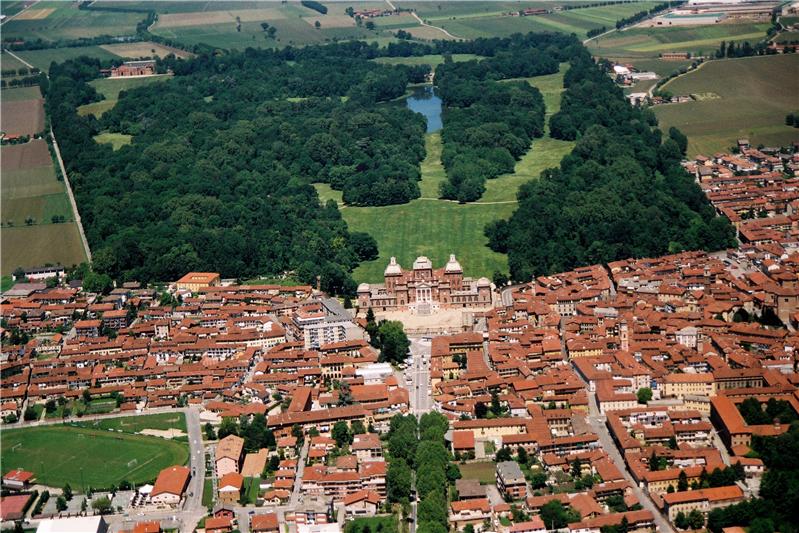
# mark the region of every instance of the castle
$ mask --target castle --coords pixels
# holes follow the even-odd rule
[[[454,255],[450,255],[449,259],[444,268],[434,269],[431,260],[424,256],[420,256],[414,261],[412,270],[404,271],[393,256],[384,272],[384,284],[360,284],[358,288],[358,306],[362,309],[371,308],[375,311],[409,310],[417,314],[429,314],[443,308],[487,307],[492,305],[492,293],[491,282],[483,276],[476,281],[470,278],[464,278],[462,268]]]

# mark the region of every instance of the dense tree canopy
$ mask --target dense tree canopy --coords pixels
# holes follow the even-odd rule
[[[449,179],[441,185],[440,193],[443,198],[467,202],[479,199],[485,190],[485,181],[505,173],[513,172],[516,160],[529,150],[533,138],[543,136],[545,107],[541,93],[525,81],[509,82],[498,81],[555,73],[570,48],[579,45],[575,39],[559,35],[531,34],[525,36],[517,35],[502,41],[492,58],[458,63],[448,60],[436,70],[436,82],[444,106],[442,138],[443,144],[442,160]]]
[[[628,106],[620,90],[593,62],[585,48],[571,62],[571,67],[564,77],[565,90],[560,111],[551,118],[550,131],[554,137],[578,140],[574,151],[562,160],[560,167],[545,171],[540,178],[522,186],[519,193],[519,206],[509,220],[491,223],[486,230],[492,250],[508,253],[512,278],[527,281],[537,275],[568,270],[581,265],[612,261],[620,258],[649,256],[689,249],[715,250],[734,244],[734,234],[728,220],[718,217],[700,189],[680,166],[682,138],[675,129],[665,140],[652,113]]]
[[[403,202],[418,196],[419,162],[424,156],[424,119],[401,106],[382,104],[404,93],[409,77],[406,68],[387,66],[320,47],[291,61],[271,51],[253,51],[215,56],[201,56],[190,62],[167,60],[176,75],[173,79],[120,94],[119,103],[99,119],[78,116],[75,107],[101,98],[87,82],[98,75],[100,62],[86,58],[52,66],[50,86],[44,85],[48,109],[69,171],[98,272],[122,279],[169,280],[195,269],[220,271],[224,277],[237,277],[294,270],[302,281],[313,282],[319,273],[324,289],[342,294],[355,292],[349,273],[359,261],[376,256],[375,243],[362,235],[352,237],[333,202],[321,207],[310,182],[322,180],[343,191],[346,202],[361,205],[380,205]],[[133,135],[133,143],[116,151],[92,139],[101,130]]]

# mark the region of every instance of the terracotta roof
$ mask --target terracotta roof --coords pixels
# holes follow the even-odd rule
[[[279,531],[279,526],[278,517],[276,513],[265,513],[267,514],[254,515],[251,519],[250,530],[255,532],[266,531]]]
[[[189,468],[184,466],[173,466],[164,469],[160,472],[154,485],[151,496],[156,496],[163,493],[181,496],[186,487],[190,476]]]

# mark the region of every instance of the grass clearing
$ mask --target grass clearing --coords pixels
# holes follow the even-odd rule
[[[444,62],[444,57],[440,55],[425,55],[421,56],[399,57],[381,57],[374,60],[376,62],[391,65],[421,65],[426,64],[434,68]],[[467,61],[475,59],[481,59],[481,57],[473,54],[453,54],[452,58],[454,62],[458,62]]]
[[[472,462],[464,464],[459,464],[458,466],[464,479],[476,479],[482,484],[494,484],[496,477],[496,463],[493,461],[485,461],[481,462]]]
[[[99,117],[104,113],[114,107],[118,101],[119,95],[122,91],[126,91],[170,79],[170,75],[159,75],[150,77],[134,78],[102,78],[90,81],[90,84],[106,99],[77,107],[78,115],[85,116],[90,114]],[[119,136],[122,134],[107,134],[103,133],[95,137],[96,142],[108,142],[112,144],[115,150],[125,144],[129,144],[130,140],[125,143],[123,137],[129,136]],[[117,137],[112,137],[103,135],[114,135]]]
[[[123,146],[129,145],[132,141],[132,136],[128,134],[115,133],[107,132],[103,132],[93,137],[95,141],[100,144],[111,144],[114,151],[118,150]]]
[[[124,434],[58,425],[6,430],[1,431],[3,443],[2,461],[6,468],[21,468],[35,472],[40,483],[58,488],[69,482],[77,491],[82,487],[107,488],[124,480],[138,484],[153,481],[160,471],[168,466],[185,464],[188,458],[188,445],[158,438]]]
[[[488,249],[484,229],[489,222],[502,218],[508,218],[516,208],[516,194],[521,184],[537,177],[544,169],[557,166],[563,156],[571,151],[573,143],[555,140],[547,136],[534,140],[532,149],[516,164],[516,173],[488,180],[484,196],[478,202],[461,205],[456,202],[439,199],[439,186],[447,178],[440,160],[441,138],[439,132],[426,135],[426,156],[421,165],[422,179],[420,183],[421,197],[407,204],[379,207],[358,207],[344,206],[341,211],[351,230],[369,232],[377,241],[380,254],[377,260],[363,263],[355,270],[354,276],[357,282],[380,282],[383,278],[383,271],[391,256],[395,256],[402,265],[410,265],[417,256],[426,255],[436,264],[443,264],[451,253],[456,254],[464,267],[467,277],[491,276],[497,270],[505,272],[508,268],[506,256]],[[558,74],[525,79],[542,90],[549,116],[559,109],[565,64]],[[327,184],[315,184],[322,201],[332,199],[341,204],[341,192],[332,190]]]
[[[674,95],[687,94],[715,94],[716,98],[653,107],[663,129],[675,125],[689,137],[688,156],[699,154],[710,155],[716,151],[729,149],[739,137],[748,137],[753,145],[764,144],[770,146],[783,145],[799,139],[799,131],[784,124],[786,112],[799,108],[799,78],[795,74],[799,69],[799,56],[788,54],[722,60],[705,63],[699,69],[671,81],[663,87]]]
[[[210,478],[205,478],[203,483],[202,504],[204,507],[208,507],[212,505],[214,500],[213,487],[213,480]]]
[[[2,65],[2,70],[18,69],[23,68],[28,68],[26,65],[10,54],[4,51],[0,52],[0,65]],[[5,93],[5,91],[2,92]]]

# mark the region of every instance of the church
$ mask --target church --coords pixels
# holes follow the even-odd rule
[[[402,311],[409,310],[415,314],[431,314],[443,308],[455,308],[488,307],[492,305],[492,283],[486,278],[482,277],[477,280],[464,278],[462,267],[453,254],[443,268],[434,269],[431,260],[424,256],[418,257],[414,262],[411,270],[405,270],[400,266],[395,257],[391,257],[390,261],[384,272],[384,284],[360,284],[358,288],[358,306],[362,309],[371,308],[375,311]]]

